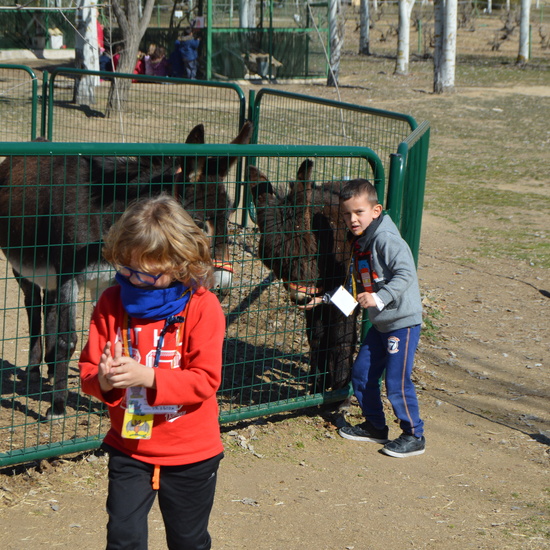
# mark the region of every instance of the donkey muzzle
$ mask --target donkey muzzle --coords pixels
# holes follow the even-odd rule
[[[284,285],[289,293],[290,299],[293,302],[297,304],[304,304],[308,302],[312,298],[323,294],[323,288],[319,287],[302,285],[296,283],[284,281]]]
[[[213,262],[214,268],[214,272],[213,276],[214,280],[214,288],[221,290],[226,290],[232,287],[233,269],[231,263],[214,260]]]

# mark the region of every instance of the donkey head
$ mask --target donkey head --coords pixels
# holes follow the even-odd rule
[[[212,241],[212,252],[215,269],[215,287],[226,291],[231,285],[233,272],[227,251],[228,225],[228,220],[232,205],[223,182],[239,157],[223,156],[217,157],[193,156],[191,157],[180,157],[178,172],[174,179],[174,195],[180,198],[186,210],[193,216],[195,223],[205,231]],[[204,126],[200,124],[192,129],[185,141],[189,144],[205,144]],[[248,144],[252,136],[253,126],[251,122],[246,122],[238,135],[230,144]]]
[[[256,211],[257,223],[261,233],[258,254],[266,266],[273,270],[276,277],[282,279],[292,301],[296,303],[305,303],[313,297],[323,292],[320,283],[322,279],[318,263],[318,240],[313,230],[313,219],[316,214],[312,201],[316,191],[311,176],[313,168],[313,162],[306,159],[299,168],[296,182],[290,182],[290,191],[286,197],[278,197],[266,176],[255,166],[248,166],[248,178]]]

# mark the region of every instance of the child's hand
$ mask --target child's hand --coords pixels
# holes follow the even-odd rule
[[[113,360],[110,371],[107,375],[108,382],[114,388],[120,388],[124,389],[130,387],[142,386],[148,388],[155,388],[155,373],[154,369],[145,366],[139,363],[132,358],[124,356],[121,354]]]
[[[372,293],[364,292],[357,295],[357,301],[363,309],[364,308],[373,307],[377,307],[377,305]]]
[[[114,347],[114,358],[112,352],[112,344],[109,340],[106,344],[102,353],[98,367],[98,376],[101,389],[104,393],[111,391],[113,387],[108,378],[110,372],[114,361],[119,359],[122,355],[122,346],[121,342],[117,342]]]
[[[309,310],[323,303],[323,297],[317,296],[318,297],[313,297],[307,304],[303,305],[298,305],[297,308],[301,310]]]

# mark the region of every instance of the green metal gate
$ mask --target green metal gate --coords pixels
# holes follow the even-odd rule
[[[371,148],[380,158],[385,172],[388,176],[388,185],[382,193],[387,209],[411,248],[416,262],[418,258],[421,224],[430,132],[429,122],[425,121],[418,125],[415,119],[409,115],[277,90],[264,88],[255,95],[252,91],[249,103],[250,117],[255,126],[254,142],[287,145],[310,144],[341,146],[362,146]],[[331,173],[318,173],[317,181],[331,180]]]
[[[243,124],[246,113],[246,99],[240,87],[232,83],[192,81],[167,77],[157,77],[107,72],[84,71],[76,69],[58,68],[49,75],[48,96],[47,137],[50,141],[162,143],[182,143],[191,128],[200,123],[204,124],[209,142],[221,143],[229,141]],[[73,102],[75,79],[95,78],[99,85],[94,87],[94,102],[89,105],[79,105]],[[126,88],[124,94],[118,91]]]
[[[22,65],[0,64],[0,119],[2,123],[0,131],[0,141],[27,141],[35,139],[37,135],[37,123],[40,112],[39,93],[38,86],[39,82],[34,72],[28,67]]]
[[[236,215],[228,225],[229,251],[235,272],[231,291],[222,300],[228,326],[224,352],[224,374],[219,396],[222,422],[230,421],[342,399],[349,391],[313,393],[303,314],[290,304],[280,281],[273,281],[269,271],[256,257],[258,233],[254,226],[243,227],[235,221]],[[44,365],[41,380],[33,380],[26,376],[28,333],[24,302],[3,254],[0,263],[0,276],[4,316],[0,343],[2,399],[0,411],[0,466],[94,448],[98,445],[108,426],[108,420],[101,404],[80,393],[77,366],[79,353],[86,340],[87,329],[96,294],[93,281],[91,295],[82,288],[78,295],[75,321],[79,344],[71,361],[66,383],[68,394],[66,413],[61,420],[46,421],[45,413],[50,404],[53,388],[47,381]],[[105,160],[114,155],[122,162],[138,162],[139,166],[148,166],[154,156],[174,158],[208,155],[219,157],[239,155],[251,160],[268,174],[272,183],[283,191],[289,182],[295,179],[297,168],[304,158],[313,159],[321,172],[332,172],[334,180],[343,180],[342,159],[348,160],[354,175],[373,179],[375,172],[383,182],[383,168],[376,154],[368,149],[307,146],[285,147],[271,146],[136,144],[12,143],[2,145],[2,153],[9,163],[22,156],[27,185],[50,188],[71,186],[71,174],[57,174],[48,168],[55,158],[61,157],[66,166],[77,156],[80,163],[93,156],[95,171],[101,173]],[[46,167],[44,173],[51,173],[51,181],[44,182],[31,169],[36,158]],[[67,204],[60,209],[65,213],[56,221],[62,225],[74,215],[74,206]],[[9,224],[14,222],[15,216],[0,218],[0,224],[9,228],[3,234],[11,235]],[[36,214],[29,213],[22,222],[36,226]],[[82,181],[79,193],[92,202]],[[153,191],[145,182],[140,190],[143,195]],[[107,204],[100,215],[113,217]],[[235,188],[239,181],[227,181],[227,188]],[[7,201],[18,200],[15,192]],[[50,247],[59,243],[50,240]],[[92,221],[94,213],[87,214]],[[36,277],[45,275],[36,271]]]

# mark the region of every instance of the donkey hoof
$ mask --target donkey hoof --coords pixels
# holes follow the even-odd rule
[[[54,403],[53,406],[48,409],[46,413],[46,420],[49,421],[54,420],[58,420],[64,417],[65,413],[65,408],[64,404],[60,403]]]
[[[213,274],[214,284],[214,288],[222,290],[229,289],[232,285],[232,273],[226,270],[222,269],[216,269]]]
[[[351,410],[351,405],[352,405],[350,396],[343,401],[339,404],[337,411],[337,412],[346,415],[344,414],[349,414]]]

